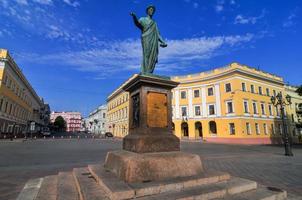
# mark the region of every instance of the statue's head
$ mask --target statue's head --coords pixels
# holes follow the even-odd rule
[[[155,12],[155,6],[154,5],[150,5],[146,8],[146,12],[149,16],[153,16],[153,15]]]

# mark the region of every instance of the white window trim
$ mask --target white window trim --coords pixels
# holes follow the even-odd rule
[[[226,93],[231,92],[232,92],[232,84],[230,83],[226,83],[224,84],[225,90],[224,90]],[[226,91],[226,85],[229,84],[230,84],[230,91]]]
[[[266,110],[266,106],[264,105],[267,105],[263,102],[260,103],[261,112],[261,116],[266,116],[267,114]],[[261,105],[263,105],[264,111],[264,113],[262,113],[262,110]]]
[[[263,125],[264,130],[264,134],[267,135],[268,135],[268,131],[267,124],[265,122]]]
[[[202,106],[200,105],[196,105],[192,106],[194,107],[194,116],[197,117],[201,117],[202,115]],[[196,107],[199,106],[200,108],[200,115],[195,115],[196,111],[195,113],[195,107]]]
[[[207,105],[207,109],[208,117],[216,117],[217,113],[216,108],[216,104],[210,103],[212,104],[209,104]],[[210,114],[209,110],[210,111],[209,107],[211,106],[209,105],[213,105],[214,106],[214,110],[215,114],[214,115],[210,115]]]
[[[185,90],[180,90],[180,99],[186,99],[188,98],[188,92]],[[182,94],[181,96],[182,92],[185,92],[187,94],[185,96],[187,97],[183,98],[182,98]]]
[[[188,106],[180,106],[180,114],[181,118],[184,117],[188,117],[189,115],[188,110]],[[182,108],[185,107],[186,109],[186,116],[183,116],[182,113]]]
[[[226,100],[225,102],[226,112],[226,116],[234,116],[235,114],[235,110],[233,100]],[[232,103],[232,106],[233,112],[231,113],[228,112],[228,103]]]
[[[193,98],[201,98],[201,90],[198,88],[193,88]],[[199,92],[199,96],[197,97],[195,97],[195,91],[198,90]]]
[[[274,108],[273,110],[274,106],[272,104],[268,104],[268,110],[270,106],[271,108],[271,113],[268,113],[270,117],[273,117],[274,115]]]
[[[246,122],[246,131],[247,129],[247,124],[249,124],[249,134],[247,131],[247,135],[251,135],[252,134],[252,130],[251,123],[250,122]]]
[[[213,87],[207,87],[206,91],[207,91],[207,96],[214,96],[215,94],[215,92],[214,87]],[[211,88],[212,88],[213,92],[213,94],[211,95],[209,95],[209,91],[208,90]]]
[[[249,101],[244,99],[243,102],[243,111],[244,115],[249,116],[250,115],[249,102]],[[245,108],[244,104],[246,101],[247,105],[247,112],[245,112]]]
[[[247,86],[246,82],[241,82],[241,90],[245,92],[247,91]],[[243,86],[242,88],[243,84],[245,85],[245,90],[243,90]]]
[[[255,129],[256,135],[260,135],[261,133],[259,123],[255,123]],[[258,133],[257,131],[258,129]]]

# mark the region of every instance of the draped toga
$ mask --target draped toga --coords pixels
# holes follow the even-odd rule
[[[158,51],[159,39],[161,39],[161,37],[158,30],[156,22],[151,18],[149,17],[143,17],[139,19],[139,23],[143,26],[141,39],[143,51],[143,59],[141,67],[141,72],[146,73],[153,73],[156,64],[158,60]]]

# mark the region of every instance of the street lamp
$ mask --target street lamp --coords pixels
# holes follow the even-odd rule
[[[278,96],[272,96],[271,99],[272,104],[278,109],[278,106],[280,106],[281,115],[283,132],[283,138],[285,150],[285,155],[288,156],[293,156],[293,155],[290,143],[289,142],[289,136],[286,128],[285,115],[284,110],[284,106],[290,105],[292,103],[291,101],[291,97],[290,95],[286,95],[285,100],[282,96],[282,93],[280,92],[276,95]]]

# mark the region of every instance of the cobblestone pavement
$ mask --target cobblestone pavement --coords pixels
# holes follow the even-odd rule
[[[83,139],[79,140],[75,139],[48,139],[44,140],[39,140],[22,142],[22,140],[17,140],[12,142],[6,141],[0,141],[0,200],[14,200],[28,179],[35,178],[58,173],[60,171],[65,171],[70,170],[75,167],[82,167],[88,164],[96,164],[104,161],[107,151],[116,150],[121,149],[121,141],[109,139]],[[228,172],[232,175],[250,179],[269,186],[275,186],[286,190],[291,194],[302,196],[302,147],[293,148],[294,157],[287,157],[283,156],[284,148],[277,146],[252,146],[234,145],[212,144],[197,142],[181,142],[182,151],[198,154],[202,158],[205,169],[214,169]]]

